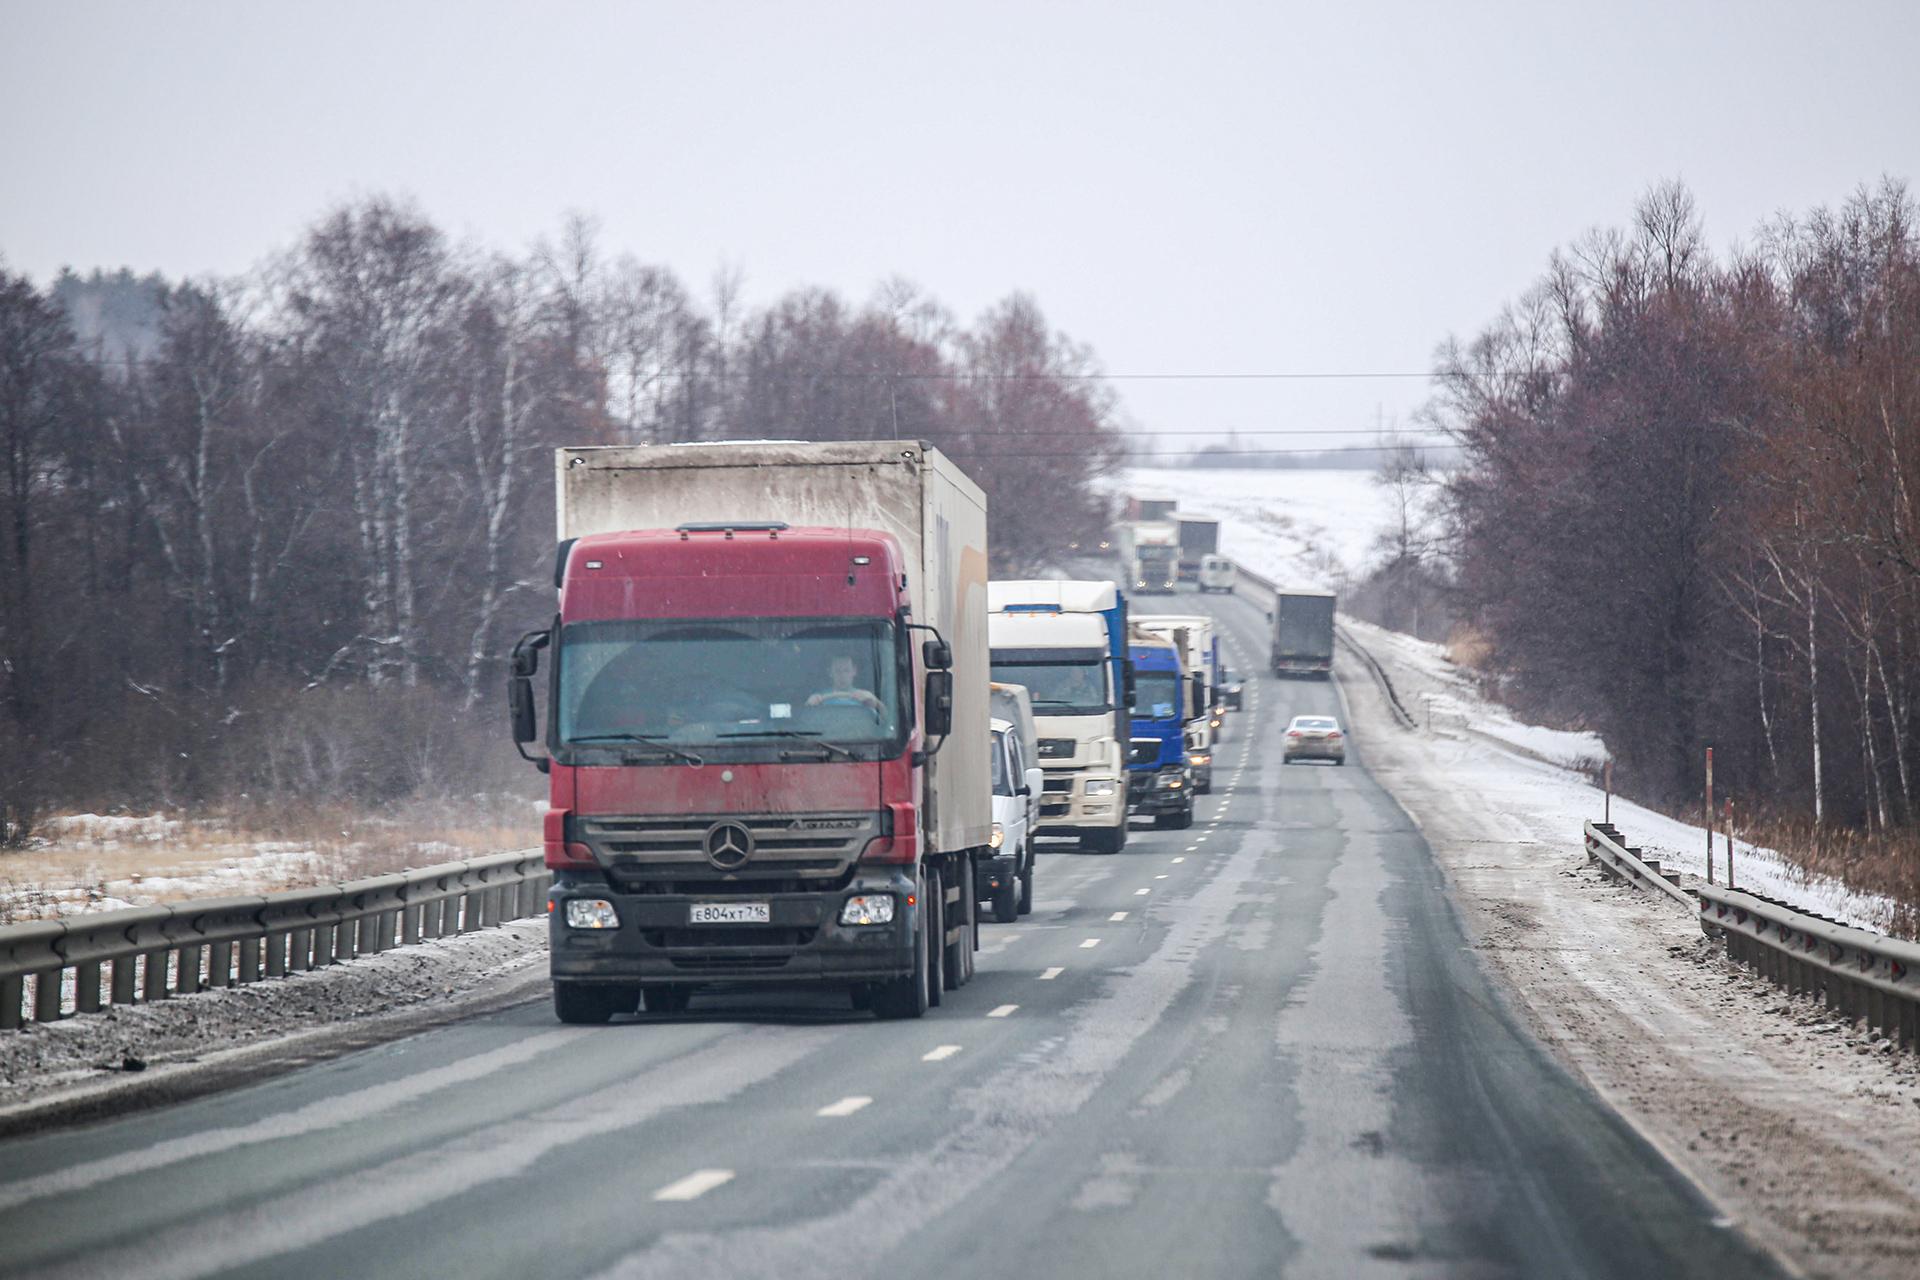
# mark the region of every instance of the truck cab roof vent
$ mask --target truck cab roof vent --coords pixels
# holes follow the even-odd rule
[[[719,521],[683,523],[676,527],[683,540],[691,533],[721,533],[730,538],[737,532],[765,532],[772,536],[789,528],[787,522],[771,521],[758,521],[736,522]]]

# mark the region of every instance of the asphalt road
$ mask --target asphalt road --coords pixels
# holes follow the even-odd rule
[[[1137,831],[1121,855],[1043,854],[1034,915],[1016,926],[988,926],[977,979],[920,1022],[878,1023],[831,997],[698,999],[690,1015],[563,1029],[543,1003],[478,1018],[211,1098],[97,1127],[0,1144],[0,1273],[69,1277],[782,1276],[1765,1276],[1776,1272],[1661,1159],[1518,1029],[1474,960],[1421,835],[1366,772],[1363,740],[1346,767],[1280,765],[1279,734],[1292,713],[1341,713],[1334,686],[1255,678],[1220,750],[1215,785],[1191,831]],[[1242,598],[1181,596],[1140,610],[1216,613],[1238,670],[1263,670],[1263,617]]]

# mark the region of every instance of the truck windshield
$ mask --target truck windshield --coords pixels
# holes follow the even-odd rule
[[[563,748],[632,753],[620,736],[680,747],[699,745],[702,758],[746,760],[845,756],[850,748],[862,759],[880,759],[898,752],[908,719],[900,707],[900,651],[891,620],[807,618],[801,619],[653,619],[570,623],[561,631],[557,731]]]
[[[1140,672],[1136,674],[1133,713],[1136,717],[1160,719],[1169,718],[1175,715],[1177,676],[1169,672]]]
[[[1106,665],[1101,661],[1043,662],[996,660],[991,665],[993,681],[1027,686],[1034,712],[1049,715],[1092,715],[1110,712],[1113,708],[1106,695]]]

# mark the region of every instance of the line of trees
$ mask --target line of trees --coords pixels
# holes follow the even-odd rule
[[[503,750],[493,713],[503,649],[550,610],[552,446],[741,438],[924,438],[958,457],[991,497],[996,569],[1019,569],[1105,524],[1095,482],[1125,456],[1114,403],[1088,350],[1053,331],[1033,299],[1015,293],[968,326],[912,285],[892,281],[863,306],[812,288],[749,311],[736,278],[722,277],[701,301],[669,270],[603,254],[589,223],[573,220],[554,241],[517,256],[458,246],[414,208],[378,197],[331,211],[271,266],[237,282],[63,276],[45,289],[0,266],[0,770],[0,843],[21,839],[48,805],[167,804],[304,796],[381,800],[425,790],[475,790],[498,777]]]
[[[1477,338],[1441,350],[1442,390],[1427,419],[1459,440],[1468,462],[1445,482],[1458,612],[1476,627],[1494,670],[1523,704],[1602,731],[1629,786],[1677,805],[1699,796],[1704,745],[1747,796],[1827,826],[1897,830],[1920,825],[1920,229],[1905,185],[1888,180],[1832,208],[1771,220],[1749,246],[1718,257],[1709,251],[1691,194],[1672,182],[1649,191],[1627,229],[1593,232],[1553,257],[1544,278]]]

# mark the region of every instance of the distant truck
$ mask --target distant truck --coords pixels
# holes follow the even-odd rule
[[[1163,522],[1174,519],[1177,508],[1177,500],[1172,498],[1134,497],[1129,499],[1126,508],[1126,516],[1129,521]]]
[[[1127,841],[1126,785],[1131,679],[1127,650],[1127,595],[1112,581],[1012,580],[989,583],[991,664],[996,681],[1025,685],[1030,697],[1044,779],[1038,833],[1076,838],[1088,852],[1118,853]]]
[[[1136,619],[1136,629],[1161,638],[1174,645],[1180,653],[1186,703],[1187,762],[1193,777],[1193,789],[1198,794],[1210,793],[1214,750],[1223,735],[1224,707],[1220,700],[1221,664],[1214,619],[1207,615],[1152,615]]]
[[[1192,826],[1194,803],[1193,776],[1187,759],[1188,741],[1186,726],[1191,716],[1193,697],[1183,668],[1181,650],[1170,640],[1136,627],[1132,630],[1129,647],[1135,673],[1127,804],[1132,812],[1153,816],[1156,827],[1186,828]]]
[[[1221,592],[1234,595],[1237,583],[1237,565],[1229,558],[1213,553],[1202,558],[1198,574],[1198,586],[1201,593]]]
[[[1188,517],[1182,516],[1177,519],[1179,551],[1178,571],[1181,581],[1198,581],[1203,561],[1219,549],[1219,522],[1214,519]]]
[[[1170,522],[1147,521],[1124,524],[1119,527],[1117,548],[1124,572],[1131,576],[1131,589],[1137,594],[1169,594],[1175,591],[1178,578],[1179,547],[1177,526]]]
[[[556,1014],[565,1023],[596,1023],[632,1009],[677,1012],[707,983],[837,985],[884,1018],[916,1018],[971,975],[977,943],[976,863],[991,846],[986,503],[980,488],[938,451],[912,440],[562,449],[557,452],[559,610],[551,626],[524,636],[514,650],[509,688],[515,743],[544,739],[547,755],[531,758],[551,778],[544,851],[551,872],[550,965]],[[544,733],[537,727],[532,684],[542,648],[550,650]]]
[[[1274,629],[1270,666],[1274,674],[1330,677],[1334,644],[1335,594],[1327,592],[1284,590],[1276,593],[1275,609],[1270,616]]]

